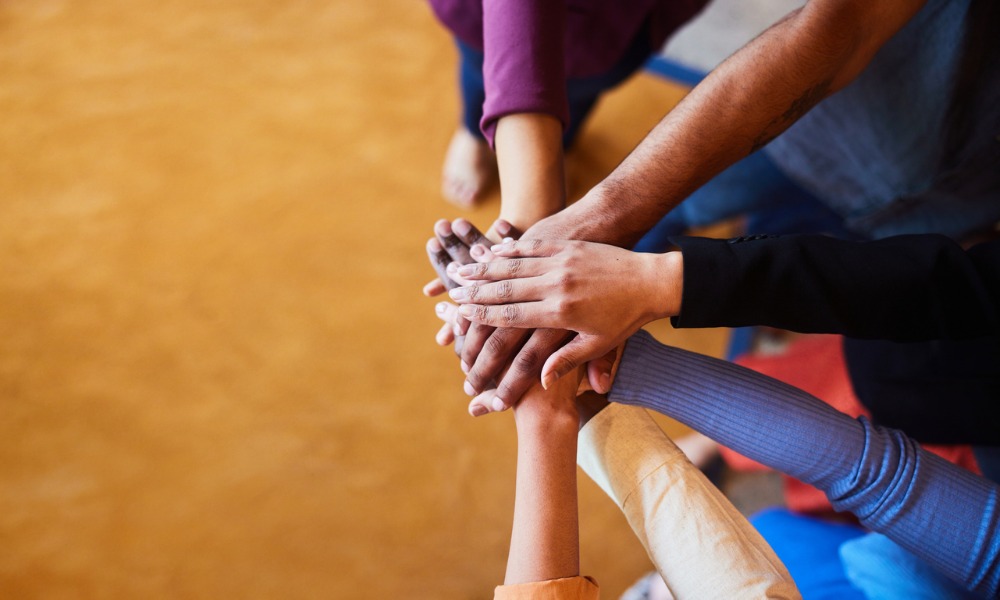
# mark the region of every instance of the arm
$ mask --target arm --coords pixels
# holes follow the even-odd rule
[[[676,327],[767,325],[796,331],[838,333],[856,337],[904,341],[975,338],[1000,333],[1000,241],[982,243],[967,250],[942,235],[901,235],[873,242],[853,242],[815,235],[733,239],[676,238],[681,250],[660,255],[635,253],[609,246],[583,242],[520,241],[496,246],[495,255],[509,259],[467,266],[458,271],[470,284],[450,292],[466,318],[483,324],[563,328],[577,332],[578,338],[549,357],[542,371],[543,380],[606,353],[651,320],[671,316]]]
[[[525,238],[591,240],[630,248],[663,215],[716,174],[777,136],[823,99],[848,84],[865,68],[880,47],[920,9],[925,0],[895,0],[877,3],[861,0],[811,0],[728,58],[674,108],[612,174],[571,207],[526,231]]]
[[[727,362],[660,345],[643,331],[629,339],[610,397],[612,401],[651,408],[668,415],[748,457],[824,490],[835,509],[855,513],[862,525],[883,534],[967,588],[982,594],[998,594],[1000,583],[1000,487],[927,452],[900,432],[875,427],[864,418],[852,419],[802,391],[752,371]]]
[[[821,100],[850,82],[866,66],[879,48],[918,11],[926,0],[895,0],[874,3],[863,0],[811,0],[805,7],[794,12],[725,61],[697,86],[647,137],[613,173],[576,204],[533,225],[525,234],[526,239],[578,239],[630,246],[664,214],[710,178],[782,132]],[[472,366],[467,378],[470,391],[477,392],[486,388],[499,371],[500,365],[510,363],[527,366],[510,370],[497,386],[497,406],[509,405],[527,389],[544,361],[566,342],[564,336],[536,332],[519,353],[517,349],[523,338],[507,329],[497,333],[499,339],[487,345],[482,335],[471,335],[463,351],[463,361]],[[570,365],[561,363],[555,370],[562,373]]]
[[[904,235],[871,242],[850,242],[817,235],[801,235],[725,241],[699,238],[678,238],[685,261],[682,308],[673,322],[676,327],[703,327],[765,325],[802,332],[838,333],[858,338],[883,339],[902,342],[937,339],[967,339],[1000,334],[1000,241],[985,242],[967,250],[941,235]]]
[[[513,531],[505,581],[507,585],[579,576],[579,547],[575,456],[578,419],[574,406],[575,388],[568,377],[567,383],[546,392],[536,385],[514,409],[518,438],[518,459]]]
[[[484,133],[495,143],[502,196],[500,217],[522,232],[542,218],[556,213],[565,206],[565,183],[562,144],[563,127],[569,122],[566,105],[562,32],[565,19],[565,6],[560,2],[519,3],[494,1],[484,2],[484,23],[486,100],[483,123]],[[533,340],[524,342],[531,332],[474,325],[469,329],[462,352],[462,363],[467,366],[467,378],[464,388],[470,395],[480,394],[493,386],[493,380],[517,348],[524,346],[528,348],[561,341],[563,335],[554,333],[533,335]],[[501,409],[520,397],[537,375],[539,367],[520,360],[510,372],[509,381],[521,381],[521,387],[515,392],[502,385],[498,393],[511,401],[498,400],[496,406]],[[483,348],[489,348],[481,362],[479,357]],[[487,233],[495,238],[495,230]]]
[[[794,581],[768,544],[714,485],[687,459],[643,409],[613,404],[598,413],[580,431],[579,465],[620,507],[670,589],[676,598],[801,598]]]
[[[497,122],[495,139],[502,198],[500,218],[522,231],[541,219],[556,213],[565,206],[565,184],[562,147],[562,127],[559,121],[550,115],[538,113],[518,113],[504,116]]]

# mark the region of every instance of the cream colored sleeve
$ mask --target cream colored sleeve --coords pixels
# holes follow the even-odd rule
[[[580,432],[578,462],[585,472],[618,504],[658,570],[677,600],[780,598],[797,599],[802,597],[787,570],[762,537],[723,495],[684,455],[642,408],[611,404],[596,415]]]

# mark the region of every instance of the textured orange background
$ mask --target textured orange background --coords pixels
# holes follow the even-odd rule
[[[439,163],[457,116],[453,48],[425,5],[411,0],[349,1],[0,0],[0,598],[487,598],[503,575],[513,498],[514,438],[509,415],[473,420],[465,414],[460,372],[451,353],[432,344],[437,322],[419,288],[431,275],[421,248],[436,217],[459,215],[437,195]],[[569,165],[577,194],[611,168],[684,91],[643,75],[602,104]],[[584,567],[613,598],[649,565],[616,508],[584,476],[581,481]],[[720,333],[677,334],[659,330],[687,347],[718,354]],[[486,225],[497,212],[496,197],[468,217]]]

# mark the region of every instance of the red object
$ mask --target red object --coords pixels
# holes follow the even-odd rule
[[[779,354],[747,354],[736,359],[736,363],[802,389],[842,412],[854,417],[868,414],[854,393],[850,382],[842,349],[842,337],[837,335],[805,335],[797,337]],[[789,509],[798,512],[814,514],[829,514],[834,512],[824,493],[814,487],[785,475],[785,498]],[[977,474],[981,474],[969,445],[937,445],[921,444],[924,449]],[[720,447],[722,457],[731,468],[746,471],[760,471],[768,468],[725,447]]]

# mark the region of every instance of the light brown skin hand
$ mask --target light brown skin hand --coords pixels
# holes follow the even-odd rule
[[[495,326],[566,329],[578,334],[546,360],[541,373],[544,388],[580,365],[606,354],[647,323],[679,312],[683,282],[683,263],[679,252],[660,254],[635,253],[611,246],[584,242],[550,242],[531,240],[506,242],[491,248],[497,259],[487,263],[471,264],[458,268],[457,275],[473,284],[450,290],[449,296],[461,305],[460,315],[474,322]]]

